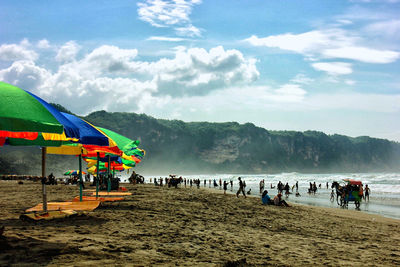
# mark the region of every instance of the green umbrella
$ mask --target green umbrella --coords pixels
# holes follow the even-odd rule
[[[38,133],[40,132],[54,134],[62,134],[64,131],[64,127],[42,102],[38,100],[38,98],[30,93],[12,85],[0,81],[0,131],[3,131],[1,138],[10,137],[17,137],[17,139],[9,138],[10,145],[14,140],[17,144],[19,139],[22,142],[18,145],[26,145],[22,143],[28,140],[23,139],[23,132],[32,133]],[[45,168],[46,146],[56,146],[60,145],[60,142],[48,141],[44,140],[41,135],[36,139],[36,145],[42,146],[42,176],[45,177]],[[46,201],[47,203],[45,186],[43,183],[43,207],[45,211],[47,210]],[[35,140],[29,140],[31,142],[35,141]]]
[[[64,129],[62,124],[39,102],[29,93],[19,88],[3,82],[0,82],[0,130],[18,132],[41,132],[62,134]]]

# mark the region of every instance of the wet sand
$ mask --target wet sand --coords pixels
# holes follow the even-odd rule
[[[85,213],[77,217],[54,221],[28,222],[18,219],[24,210],[41,202],[41,187],[40,183],[26,182],[19,186],[16,181],[0,181],[0,227],[5,226],[4,236],[0,240],[0,266],[14,265],[79,266],[97,266],[107,264],[125,266],[177,265],[182,266],[222,266],[229,263],[246,263],[241,266],[308,266],[312,264],[320,266],[400,266],[400,220],[386,218],[357,211],[295,205],[289,208],[261,205],[258,198],[237,198],[233,195],[225,195],[210,190],[191,188],[162,188],[151,185],[127,185],[129,191],[134,194],[122,202],[105,204],[92,212]],[[69,200],[78,195],[78,188],[74,186],[47,186],[49,201]]]

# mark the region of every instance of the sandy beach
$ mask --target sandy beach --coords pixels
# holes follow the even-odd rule
[[[94,211],[85,213],[80,216],[61,220],[38,222],[20,221],[19,216],[27,209],[41,202],[41,184],[24,181],[24,185],[18,185],[16,181],[0,181],[0,227],[5,226],[4,234],[0,239],[0,266],[12,265],[19,266],[35,265],[58,266],[99,266],[105,264],[124,266],[144,266],[163,265],[196,266],[244,266],[308,266],[312,265],[337,266],[400,266],[400,220],[392,219],[351,210],[346,210],[296,205],[288,208],[261,205],[258,198],[240,198],[205,189],[156,187],[152,185],[125,185],[133,195],[118,203],[106,203]],[[78,195],[78,188],[74,186],[57,185],[48,187],[48,201],[66,201]]]

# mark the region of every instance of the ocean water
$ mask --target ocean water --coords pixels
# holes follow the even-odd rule
[[[336,198],[333,203],[330,201],[331,185],[334,180],[343,183],[343,179],[349,178],[362,181],[364,187],[367,183],[370,190],[370,201],[368,202],[363,200],[360,207],[360,211],[384,216],[393,218],[400,219],[400,173],[354,173],[332,174],[305,174],[293,172],[295,173],[265,174],[250,175],[248,174],[238,175],[226,174],[192,175],[182,176],[188,179],[201,179],[201,187],[203,187],[203,179],[207,180],[206,186],[209,187],[209,181],[211,178],[211,188],[213,188],[213,180],[216,179],[218,184],[220,179],[228,181],[233,180],[233,189],[228,184],[228,192],[235,193],[238,189],[238,179],[239,175],[246,183],[246,191],[251,190],[251,196],[260,196],[259,189],[259,182],[264,179],[265,183],[265,189],[267,189],[271,198],[277,194],[276,188],[279,181],[285,184],[288,182],[291,187],[298,181],[300,197],[296,197],[295,194],[290,194],[288,198],[283,195],[284,199],[289,202],[307,205],[337,208],[341,208],[336,202]],[[307,194],[310,182],[315,182],[316,184],[318,189],[315,195]],[[350,202],[348,208],[356,210],[354,202]],[[149,183],[149,178],[161,176],[146,176],[146,182]],[[271,184],[276,187],[271,190]],[[328,182],[328,190],[326,187],[326,182]],[[214,189],[220,190],[219,186]],[[321,183],[321,188],[318,187]]]

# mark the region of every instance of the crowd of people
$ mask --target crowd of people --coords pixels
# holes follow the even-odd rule
[[[169,177],[150,178],[150,182],[157,186],[161,186],[165,185],[169,187],[173,186],[176,187],[179,185],[186,187],[195,187],[200,188],[202,184],[203,187],[216,188],[222,189],[225,195],[230,186],[230,191],[233,191],[234,180],[232,179],[227,180],[217,179],[190,179],[175,175],[169,175]],[[259,192],[263,204],[289,207],[289,204],[282,198],[283,193],[287,199],[291,193],[297,197],[301,197],[299,190],[299,185],[298,181],[290,186],[288,182],[284,183],[280,181],[274,186],[271,182],[270,189],[277,189],[277,194],[272,198],[270,197],[266,188],[266,184],[263,178],[259,183]],[[251,188],[246,191],[246,181],[238,176],[237,185],[236,198],[242,196],[245,198],[251,194]],[[321,183],[317,186],[316,182],[310,182],[307,191],[309,195],[315,195],[319,189],[323,188]],[[364,190],[362,188],[363,198],[369,201],[370,190],[367,184]],[[323,185],[328,189],[330,184],[327,182]],[[333,189],[331,194],[334,194]]]
[[[204,180],[196,179],[191,179],[183,178],[182,176],[178,177],[175,175],[169,175],[169,177],[149,178],[150,183],[154,183],[155,186],[162,186],[166,185],[169,187],[173,186],[176,187],[180,184],[185,187],[191,187],[195,186],[199,189],[202,183],[204,187],[207,187],[207,183],[209,188],[218,188],[223,189],[225,195],[229,185],[230,187],[230,191],[233,191],[233,179],[227,180],[222,181],[222,179],[202,179]],[[283,186],[281,191],[278,191],[278,194],[272,199],[269,197],[267,189],[263,191],[265,184],[264,179],[260,183],[260,195],[262,192],[262,200],[263,204],[270,204],[278,206],[284,206],[289,207],[286,201],[282,199],[282,191],[288,186]],[[243,195],[244,198],[251,194],[251,188],[246,191],[246,182],[240,177],[238,177],[238,190],[236,193],[236,197]],[[278,188],[281,188],[280,184]],[[268,201],[265,200],[268,199]]]

